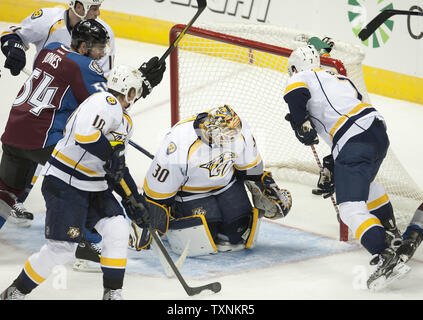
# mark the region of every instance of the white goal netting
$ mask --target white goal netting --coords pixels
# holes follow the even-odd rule
[[[248,122],[253,131],[266,166],[277,178],[307,184],[314,188],[317,182],[318,168],[311,149],[298,142],[288,122],[284,120],[288,108],[283,99],[283,93],[288,76],[286,69],[287,58],[292,50],[305,44],[310,37],[323,35],[307,34],[294,30],[269,25],[233,24],[215,24],[213,25],[201,25],[189,32],[183,37],[171,59],[172,103],[172,117],[174,121],[190,117],[194,114],[219,105],[228,104],[242,117]],[[412,215],[423,199],[423,193],[408,174],[390,149],[376,179],[384,186],[393,204],[399,228],[403,231]],[[362,73],[362,64],[364,54],[360,47],[334,40],[335,44],[330,59],[323,58],[321,62],[331,67],[337,67],[340,73],[344,72],[354,82],[366,101],[370,103]],[[329,147],[322,141],[315,147],[321,159],[330,153]],[[343,63],[335,65],[337,59]]]

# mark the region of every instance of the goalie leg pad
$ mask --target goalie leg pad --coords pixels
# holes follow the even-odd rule
[[[246,231],[243,236],[243,239],[245,236],[245,247],[250,249],[254,248],[257,240],[260,226],[261,222],[259,211],[257,208],[253,208],[252,213],[251,222],[249,227]]]
[[[187,243],[190,242],[189,248],[187,256],[190,257],[211,254],[217,252],[217,249],[205,218],[203,215],[196,215],[177,219],[171,221],[169,230],[166,235],[171,249],[173,252],[181,255]]]

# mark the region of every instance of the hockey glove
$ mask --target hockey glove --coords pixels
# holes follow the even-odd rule
[[[135,222],[135,224],[142,228],[148,228],[148,226],[150,222],[150,217],[145,206],[143,202],[140,198],[142,198],[142,196],[138,196],[136,200],[137,200],[137,204],[132,203],[129,197],[127,197],[123,198],[121,202],[129,219],[130,219]]]
[[[328,37],[324,37],[323,39],[322,37],[322,41],[328,45],[329,47],[330,48],[325,48],[325,50],[329,55],[334,46],[334,42],[332,38]]]
[[[289,112],[285,117],[286,120],[290,122],[291,126],[294,131],[297,138],[300,142],[307,146],[313,145],[319,143],[319,138],[318,140],[317,132],[314,128],[311,122],[307,119],[305,119],[303,123],[298,123],[294,122]]]
[[[320,172],[320,176],[317,184],[318,190],[318,194],[324,195],[323,196],[323,198],[327,198],[331,196],[335,191],[335,187],[333,179],[334,167],[334,161],[332,155],[329,155],[323,158],[323,167]]]
[[[3,53],[5,53],[6,57],[4,67],[11,70],[10,71],[13,76],[17,76],[26,65],[26,59],[25,50],[24,46],[22,42],[18,41],[13,38],[8,40],[3,43],[2,48]]]
[[[143,88],[142,97],[144,98],[151,93],[152,89],[156,86],[162,81],[163,75],[166,69],[166,63],[164,62],[159,65],[159,57],[153,57],[147,62],[142,64],[139,70],[143,75],[144,80],[143,81]]]
[[[252,181],[246,180],[245,183],[251,193],[254,207],[264,212],[264,217],[271,219],[278,219],[286,216],[292,206],[292,198],[290,192],[284,189],[279,189],[269,171],[265,171],[258,181]]]
[[[125,173],[125,157],[124,152],[125,146],[121,143],[113,147],[113,151],[110,158],[105,162],[104,169],[106,173],[106,179],[118,184],[119,184],[123,177]]]

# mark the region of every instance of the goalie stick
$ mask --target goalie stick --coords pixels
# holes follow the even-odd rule
[[[167,262],[165,261],[164,257],[161,253],[160,249],[157,244],[154,242],[152,244],[153,251],[154,249],[159,255],[159,259],[165,271],[166,276],[170,278],[171,277],[172,277],[174,273]],[[182,266],[186,259],[188,252],[190,243],[188,242],[184,249],[184,250],[178,259],[175,263],[175,265],[178,269]],[[154,157],[151,153],[146,150],[136,143],[131,140],[129,140],[129,144],[138,150],[151,159],[155,158]],[[160,238],[159,239],[161,242]]]
[[[149,231],[152,236],[153,240],[160,250],[169,265],[172,269],[181,284],[188,295],[191,296],[196,295],[200,293],[205,290],[210,290],[216,293],[221,290],[221,286],[220,282],[215,282],[211,283],[201,286],[196,287],[192,287],[187,284],[185,280],[182,276],[179,271],[160,239],[156,231],[152,230],[151,226],[149,226]],[[135,207],[140,206],[131,192],[123,178],[120,183],[127,196]]]
[[[423,12],[417,11],[398,10],[394,9],[388,9],[383,11],[382,11],[376,16],[359,32],[358,37],[363,41],[367,39],[370,35],[376,31],[378,27],[384,23],[387,20],[394,15],[408,15],[423,16]]]

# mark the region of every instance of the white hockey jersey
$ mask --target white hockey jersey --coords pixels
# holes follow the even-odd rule
[[[372,105],[362,101],[362,96],[350,79],[344,76],[340,75],[328,70],[318,69],[314,69],[301,72],[293,75],[288,81],[285,89],[284,98],[288,105],[292,116],[297,118],[303,118],[307,113],[318,134],[332,149],[332,154],[335,159],[345,143],[352,137],[368,129],[376,117],[382,120],[384,119]],[[303,96],[312,96],[307,102],[305,108],[301,103]]]
[[[36,49],[35,59],[43,47],[52,42],[59,42],[69,47],[71,42],[71,34],[68,28],[68,24],[67,9],[60,7],[53,8],[45,8],[37,10],[30,16],[26,18],[18,25],[10,26],[6,32],[2,33],[2,35],[14,32],[20,37],[27,49],[31,43],[35,45]],[[114,34],[110,26],[105,22],[99,18],[95,19],[102,24],[106,29],[110,38],[110,43],[109,54],[97,61],[98,65],[102,68],[106,78],[113,66],[113,62],[115,51],[115,43]]]
[[[252,174],[261,174],[263,170],[263,163],[254,138],[246,123],[242,120],[242,136],[233,143],[223,148],[212,148],[198,138],[193,126],[194,118],[178,122],[166,135],[146,175],[143,186],[145,194],[152,198],[158,200],[168,199],[178,194],[174,199],[179,200],[189,200],[204,197],[214,192],[222,192],[231,186],[234,181],[234,169],[247,170]]]
[[[94,143],[100,138],[101,132],[110,141],[123,141],[126,145],[132,135],[132,121],[129,115],[125,112],[117,99],[111,94],[107,92],[99,92],[92,95],[82,103],[69,119],[65,129],[64,136],[58,143],[46,165],[43,175],[52,175],[81,190],[88,191],[102,191],[107,189],[107,183],[105,179],[105,172],[103,167],[105,162],[89,152],[76,143]]]

